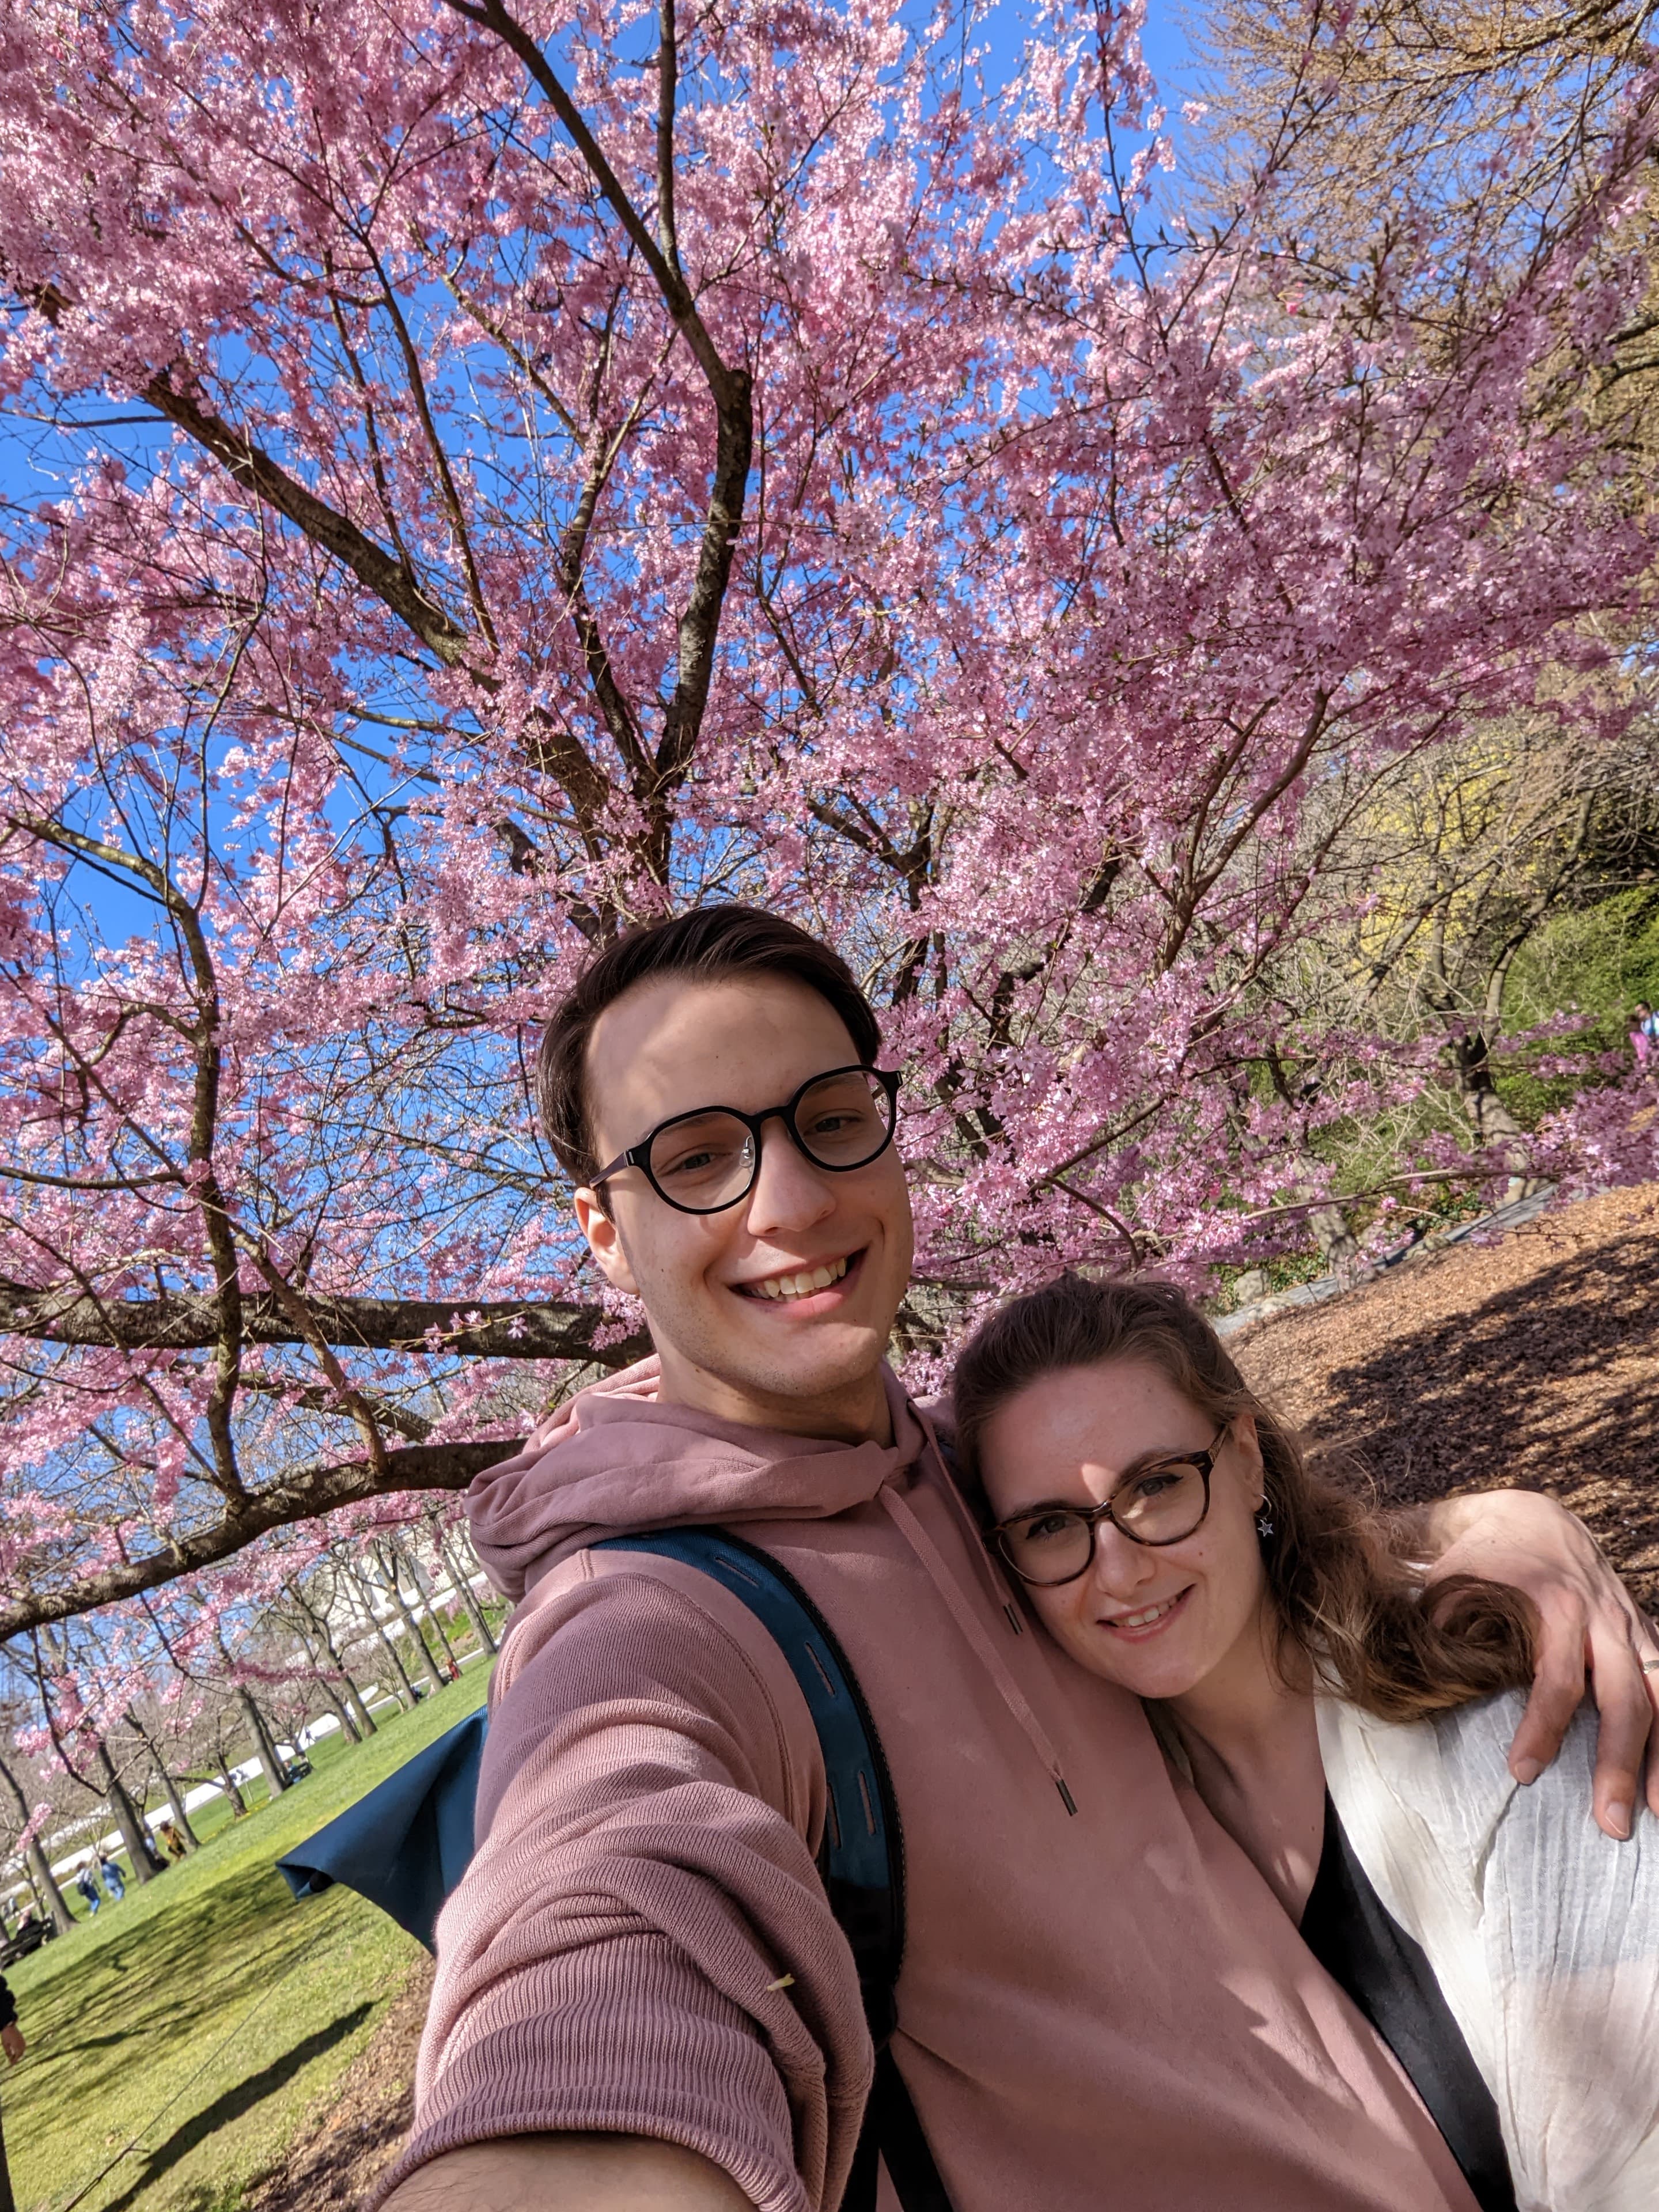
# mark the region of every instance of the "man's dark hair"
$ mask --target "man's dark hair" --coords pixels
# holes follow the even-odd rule
[[[859,1060],[873,1065],[880,1048],[878,1018],[844,960],[832,949],[783,917],[736,902],[696,908],[669,919],[637,927],[596,953],[553,1014],[542,1036],[537,1055],[536,1085],[541,1120],[550,1146],[578,1188],[590,1182],[600,1164],[593,1151],[586,1093],[586,1053],[594,1024],[605,1010],[639,983],[671,977],[703,984],[737,976],[777,975],[803,984],[823,999],[845,1024]]]

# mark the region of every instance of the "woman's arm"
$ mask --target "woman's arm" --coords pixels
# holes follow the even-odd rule
[[[1577,1516],[1540,1492],[1507,1489],[1456,1498],[1395,1518],[1396,1543],[1427,1563],[1428,1583],[1462,1573],[1516,1587],[1534,1602],[1541,1626],[1533,1690],[1510,1752],[1510,1771],[1526,1784],[1554,1759],[1569,1723],[1589,1691],[1599,1710],[1599,1729],[1593,1800],[1596,1821],[1609,1837],[1626,1838],[1645,1782],[1647,1803],[1659,1815],[1659,1758],[1645,1756],[1659,1705],[1659,1640]]]

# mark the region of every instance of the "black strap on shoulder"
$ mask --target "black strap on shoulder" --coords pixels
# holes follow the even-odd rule
[[[1328,1792],[1322,1853],[1299,1928],[1308,1948],[1386,2041],[1413,2083],[1459,2165],[1482,2212],[1516,2212],[1516,2200],[1495,2098],[1478,2069],[1422,1947],[1389,1913],[1354,1852]]]
[[[896,2021],[896,1991],[904,1943],[902,1839],[894,1796],[878,1735],[854,1675],[823,1615],[793,1577],[768,1555],[723,1529],[698,1527],[605,1539],[595,1550],[642,1552],[681,1561],[710,1575],[740,1598],[774,1638],[800,1687],[818,1736],[826,1777],[828,1818],[818,1866],[830,1903],[854,1953],[866,2014],[876,2051],[876,2074],[841,2212],[875,2212],[878,2160],[884,2162],[904,2212],[951,2212],[950,2201],[889,2045]]]

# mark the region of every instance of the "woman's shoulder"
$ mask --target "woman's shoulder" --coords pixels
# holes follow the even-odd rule
[[[1573,1717],[1557,1759],[1532,1785],[1522,1786],[1509,1769],[1510,1750],[1527,1705],[1526,1693],[1515,1689],[1469,1703],[1443,1714],[1408,1722],[1388,1721],[1333,1696],[1317,1700],[1321,1747],[1332,1798],[1348,1832],[1408,1832],[1415,1845],[1474,1870],[1486,1862],[1499,1829],[1589,1824],[1596,1729],[1594,1710],[1587,1705]]]

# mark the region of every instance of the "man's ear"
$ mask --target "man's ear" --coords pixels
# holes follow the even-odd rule
[[[579,1226],[601,1271],[613,1287],[636,1296],[640,1294],[617,1226],[606,1212],[594,1188],[583,1186],[574,1193],[574,1204]]]

